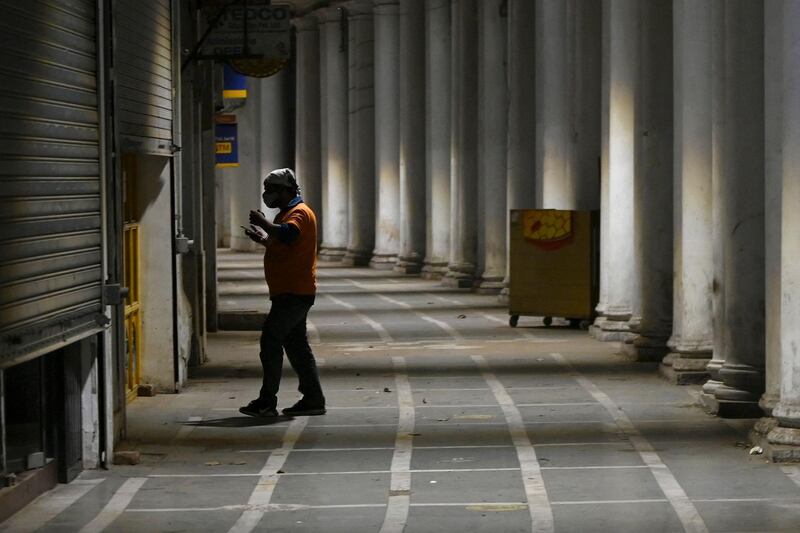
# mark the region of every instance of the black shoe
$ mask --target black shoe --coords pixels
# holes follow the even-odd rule
[[[325,404],[317,402],[310,402],[304,399],[301,399],[291,407],[282,410],[283,414],[287,416],[313,416],[326,414]]]
[[[239,412],[243,414],[255,417],[261,417],[266,418],[279,417],[276,408],[264,406],[264,404],[259,400],[253,400],[247,405],[239,408]]]

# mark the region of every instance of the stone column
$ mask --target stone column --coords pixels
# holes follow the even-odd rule
[[[399,170],[400,166],[399,151],[399,29],[398,0],[374,0],[374,21],[375,55],[374,59],[375,121],[375,171],[377,191],[376,197],[377,209],[375,249],[370,266],[380,269],[391,269],[395,263],[399,247],[400,230],[399,225]]]
[[[721,199],[724,191],[722,178],[723,132],[724,118],[723,113],[725,77],[724,44],[724,2],[712,1],[712,27],[711,31],[712,43],[712,99],[711,103],[712,137],[712,216],[713,264],[712,301],[713,346],[712,357],[705,368],[710,378],[703,386],[700,398],[705,409],[711,413],[717,414],[718,406],[714,393],[721,383],[719,372],[723,364],[726,351],[723,332],[724,312],[724,302],[721,285],[724,274],[724,233],[722,222],[724,218],[725,206]]]
[[[800,255],[800,241],[797,237],[797,229],[800,225],[800,126],[800,29],[796,23],[800,18],[800,3],[793,1],[783,1],[783,96],[782,101],[783,141],[781,257],[780,261],[781,299],[780,334],[781,360],[780,399],[772,413],[780,425],[769,433],[768,438],[773,448],[770,455],[777,460],[800,460],[800,347],[800,265],[797,260]]]
[[[672,0],[652,0],[641,4],[641,34],[640,89],[637,105],[637,165],[634,191],[635,203],[634,207],[635,249],[638,256],[639,318],[635,337],[631,343],[624,346],[624,354],[637,361],[660,361],[668,352],[667,343],[672,331],[673,296],[673,55]]]
[[[477,109],[478,84],[477,67],[478,49],[477,0],[453,0],[451,6],[452,33],[451,92],[451,209],[450,231],[451,237],[448,271],[443,281],[448,286],[473,287],[477,258],[477,228],[478,220],[476,207],[478,198],[477,183],[477,168],[478,132]]]
[[[602,331],[596,336],[602,340],[623,340],[630,335],[628,321],[633,314],[634,297],[638,283],[634,261],[634,184],[635,168],[636,95],[638,91],[639,56],[639,18],[640,2],[636,0],[608,0],[606,5],[609,18],[604,30],[608,31],[607,79],[608,117],[608,190],[606,242],[601,252],[606,254],[600,265],[606,269],[606,299],[603,312],[606,319],[601,324]]]
[[[427,247],[422,276],[429,279],[437,279],[446,273],[449,255],[450,237],[450,41],[450,0],[429,0],[426,4],[426,157],[427,173],[426,193]]]
[[[482,272],[478,291],[485,293],[499,293],[504,286],[503,282],[506,271],[506,173],[508,104],[506,73],[507,19],[501,13],[502,0],[486,0],[479,3],[479,90],[479,184],[483,207],[479,225],[483,231],[482,246]]]
[[[297,68],[296,72],[295,139],[295,172],[304,200],[317,214],[318,234],[320,240],[322,235],[321,227],[324,217],[322,210],[320,95],[319,29],[317,20],[312,15],[292,20],[296,30]]]
[[[347,4],[349,49],[349,88],[348,92],[349,108],[348,126],[349,134],[349,238],[344,263],[353,266],[368,266],[375,243],[375,200],[374,83],[373,61],[374,48],[372,2],[368,0],[356,0]]]
[[[671,352],[664,359],[660,368],[661,374],[676,384],[703,383],[707,378],[706,365],[711,356],[713,346],[712,299],[713,262],[711,179],[712,171],[712,0],[674,0],[674,90],[675,94],[674,125],[674,214],[674,269],[675,273],[673,330],[669,345]]]
[[[320,259],[332,261],[341,261],[347,249],[349,230],[348,226],[349,180],[348,157],[348,77],[347,44],[343,39],[344,23],[342,7],[330,7],[314,11],[320,22],[320,56],[323,63],[321,88],[322,132],[322,161],[325,201],[323,207],[323,237],[320,252]]]
[[[765,271],[766,280],[765,293],[766,308],[765,319],[766,327],[765,358],[766,390],[760,401],[761,408],[769,415],[780,397],[781,375],[781,219],[781,198],[783,171],[783,50],[783,2],[765,2],[765,48],[764,52],[765,70]]]
[[[400,249],[395,270],[404,273],[420,273],[426,248],[426,221],[425,114],[425,45],[424,32],[425,10],[424,0],[400,0],[400,230]]]
[[[508,124],[506,208],[505,226],[507,243],[510,224],[508,217],[509,209],[534,208],[535,143],[536,127],[535,93],[536,89],[535,78],[536,67],[535,60],[535,3],[528,0],[508,0],[508,64],[507,68],[508,90]],[[501,294],[501,300],[505,300],[508,291],[506,287]],[[508,264],[504,284],[508,285]]]
[[[721,181],[723,212],[722,226],[724,273],[721,282],[724,316],[720,322],[725,348],[725,362],[719,372],[722,383],[714,392],[719,405],[719,415],[729,417],[756,416],[761,413],[757,403],[764,390],[764,304],[765,285],[764,246],[764,65],[763,3],[744,0],[724,2],[724,53],[725,83],[722,110],[724,119],[721,161]]]

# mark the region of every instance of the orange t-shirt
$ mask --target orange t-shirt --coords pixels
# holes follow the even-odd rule
[[[316,266],[317,226],[315,213],[305,203],[302,202],[277,215],[274,224],[290,224],[296,227],[299,233],[297,237],[289,244],[283,242],[274,236],[270,236],[265,244],[264,265],[265,276],[271,297],[283,294],[314,295],[316,291]]]

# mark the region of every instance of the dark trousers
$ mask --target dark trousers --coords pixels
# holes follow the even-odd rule
[[[273,408],[277,406],[277,397],[282,373],[284,348],[291,365],[300,380],[298,389],[309,402],[324,404],[325,400],[321,387],[315,360],[307,339],[306,326],[307,315],[314,302],[314,296],[298,295],[278,295],[272,298],[272,304],[263,326],[260,341],[260,358],[263,369],[263,382],[260,394],[262,402]]]

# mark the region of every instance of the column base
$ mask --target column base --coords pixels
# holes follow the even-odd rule
[[[370,268],[378,270],[392,270],[397,260],[396,254],[388,254],[374,253],[369,263]]]
[[[415,255],[408,257],[404,257],[398,256],[397,260],[393,268],[394,271],[405,274],[417,274],[421,273],[422,267],[422,258],[417,255]]]
[[[480,294],[500,294],[502,290],[506,288],[506,284],[504,282],[502,277],[486,276],[481,278],[477,288],[476,292]]]
[[[469,264],[452,264],[448,266],[448,270],[446,274],[442,279],[442,285],[454,288],[473,288],[475,284],[474,270],[474,266]]]
[[[719,411],[719,403],[714,395],[704,392],[699,395],[698,400],[700,405],[706,413],[713,415],[717,415]]]
[[[499,293],[497,298],[499,303],[507,306],[510,302],[510,293],[507,281],[504,280],[503,284],[504,286]]]
[[[643,335],[638,335],[630,342],[625,342],[622,347],[622,353],[629,359],[636,362],[661,362],[669,350],[666,344],[669,337],[651,337]]]
[[[605,320],[601,323],[599,331],[595,329],[595,338],[600,341],[605,342],[624,342],[632,338],[633,335],[630,331],[630,326],[628,320],[619,320],[609,317],[605,317]]]
[[[320,249],[318,253],[318,257],[320,261],[336,262],[340,262],[344,259],[346,252],[346,248],[342,247],[332,247],[323,245]]]
[[[423,279],[432,280],[440,280],[447,272],[447,262],[430,262],[426,261],[422,267],[421,276]]]
[[[777,419],[770,417],[765,417],[758,420],[749,434],[749,440],[752,445],[761,447],[765,458],[774,463],[800,462],[800,429],[794,428],[782,427]]]
[[[659,368],[659,374],[668,381],[675,385],[703,384],[708,380],[709,375],[706,369],[707,364],[711,356],[711,352],[670,352],[664,358]]]
[[[732,364],[726,363],[719,369],[719,374],[720,380],[724,383],[724,387],[718,390],[718,397],[721,399],[727,399],[739,401],[751,401],[758,402],[764,391],[765,383],[764,370],[749,365],[741,364]],[[720,390],[724,396],[719,396]]]
[[[345,254],[342,260],[343,265],[348,266],[362,267],[370,265],[371,256],[370,252],[359,250],[352,250],[348,249]]]
[[[765,393],[759,401],[759,405],[767,416],[771,417],[773,410],[779,402],[779,395],[767,393]]]
[[[759,397],[750,392],[731,387],[724,383],[715,389],[714,393],[718,406],[716,414],[722,418],[759,418],[763,416],[763,412],[758,403]]]
[[[591,337],[599,340],[598,335],[602,334],[602,324],[608,319],[604,316],[600,315],[601,316],[597,316],[593,324],[589,328],[589,334]]]

